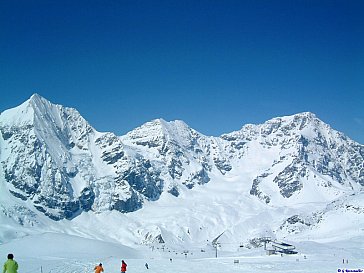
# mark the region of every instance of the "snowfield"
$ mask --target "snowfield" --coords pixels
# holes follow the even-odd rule
[[[363,255],[363,238],[355,238],[351,240],[329,244],[322,244],[311,242],[302,242],[296,246],[301,253],[294,255],[275,255],[267,256],[263,248],[232,252],[218,252],[218,258],[215,258],[215,251],[211,249],[205,252],[190,252],[186,255],[182,252],[175,252],[159,249],[152,250],[142,247],[138,249],[134,249],[117,244],[88,239],[64,234],[46,233],[40,235],[26,236],[1,245],[0,250],[0,255],[5,262],[7,253],[13,253],[20,266],[19,273],[51,272],[56,273],[83,273],[92,272],[95,265],[102,262],[105,272],[120,272],[121,258],[128,263],[128,272],[133,273],[149,272],[158,273],[174,272],[185,273],[251,272],[263,272],[267,273],[276,272],[323,272],[328,273],[340,270],[364,270]],[[149,270],[145,268],[145,263],[149,264]]]

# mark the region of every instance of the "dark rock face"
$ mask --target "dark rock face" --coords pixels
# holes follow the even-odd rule
[[[168,190],[169,193],[176,197],[180,196],[178,195],[180,194],[178,189],[177,186],[174,186]]]
[[[278,184],[279,189],[280,187],[280,192],[282,196],[287,198],[291,197],[294,193],[302,189],[303,185],[300,179],[300,178],[305,177],[306,173],[307,173],[306,168],[297,163],[294,162],[288,166],[274,178],[273,182]]]
[[[163,181],[160,177],[158,170],[152,171],[153,170],[152,166],[148,160],[144,160],[142,161],[136,161],[134,166],[128,170],[122,175],[121,179],[126,181],[130,185],[132,189],[146,197],[149,200],[157,200],[162,192],[163,186]]]
[[[180,160],[173,158],[172,158],[168,165],[168,171],[170,176],[174,179],[180,179],[182,175],[184,170],[182,166],[183,166],[182,162]]]
[[[317,224],[321,221],[321,215],[319,214],[314,213],[314,214],[307,216],[298,215],[294,215],[286,219],[279,228],[281,230],[285,230],[289,233],[298,233],[304,230],[306,230]]]
[[[201,169],[201,170],[195,173],[191,174],[191,177],[182,183],[189,189],[191,189],[196,185],[194,184],[198,184],[200,185],[208,183],[210,180],[208,174],[205,169]]]
[[[256,196],[261,200],[268,204],[271,200],[269,196],[268,195],[263,193],[259,188],[259,185],[262,180],[270,175],[269,173],[263,173],[263,174],[254,179],[253,182],[250,192],[250,194]]]
[[[81,194],[79,198],[80,205],[82,210],[87,211],[91,210],[95,199],[95,193],[94,193],[92,188],[86,187],[81,192]]]
[[[113,210],[116,210],[123,213],[127,213],[130,212],[135,211],[141,208],[143,203],[142,199],[134,192],[132,192],[131,196],[127,199],[122,201],[116,193],[113,197],[114,202],[111,208],[109,209]]]
[[[232,167],[230,163],[225,159],[222,159],[216,158],[215,157],[214,162],[216,166],[218,170],[219,169],[222,174],[224,174],[232,170]]]

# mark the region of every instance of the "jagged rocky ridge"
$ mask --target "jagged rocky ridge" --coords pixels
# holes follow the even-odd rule
[[[268,205],[297,202],[308,198],[325,200],[329,203],[344,193],[362,189],[364,185],[364,146],[351,140],[341,133],[334,130],[311,113],[302,113],[292,116],[272,119],[261,125],[246,125],[239,131],[217,137],[205,136],[194,130],[182,121],[167,122],[161,119],[151,121],[123,136],[119,137],[112,133],[99,133],[84,120],[77,110],[53,104],[36,94],[27,101],[18,107],[3,112],[0,116],[0,153],[2,173],[8,189],[15,197],[31,203],[35,208],[54,220],[74,218],[82,212],[91,210],[96,212],[115,210],[125,213],[141,209],[144,203],[158,200],[162,194],[170,194],[178,198],[181,192],[210,182],[211,177],[223,177],[239,169],[249,169],[253,174],[249,179],[250,194]],[[305,224],[309,223],[298,216],[286,220],[292,222]]]

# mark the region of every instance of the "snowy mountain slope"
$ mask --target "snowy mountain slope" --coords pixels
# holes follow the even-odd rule
[[[363,145],[354,142],[322,122],[313,113],[302,113],[293,116],[273,119],[262,125],[246,125],[240,131],[222,136],[236,146],[242,146],[247,153],[256,152],[257,148],[260,156],[267,160],[267,167],[254,178],[251,190],[251,194],[256,196],[267,203],[272,201],[280,203],[296,201],[300,202],[320,200],[330,201],[345,193],[361,189],[363,185],[363,160],[364,150]]]
[[[156,185],[150,183],[146,185],[133,184],[134,188],[124,180],[128,169],[133,168],[140,172],[145,168],[143,160],[129,158],[124,153],[122,144],[118,137],[110,133],[103,134],[95,131],[79,114],[75,109],[54,105],[37,95],[33,96],[19,107],[3,112],[0,117],[1,136],[1,160],[6,184],[12,194],[23,200],[31,200],[35,208],[54,219],[71,218],[77,216],[80,212],[92,209],[96,211],[114,209],[122,211],[130,211],[140,208],[142,200],[140,192],[146,189],[145,196],[152,198],[158,195],[160,191]],[[134,174],[133,178],[136,183],[144,178]],[[149,180],[154,176],[150,174]]]
[[[231,166],[227,162],[228,155],[224,150],[226,143],[218,138],[211,137],[207,137],[201,134],[189,127],[182,121],[167,122],[161,119],[149,122],[121,137],[121,140],[132,149],[147,157],[149,161],[159,162],[167,167],[163,174],[166,182],[171,193],[178,196],[178,189],[181,184],[190,189],[197,184],[201,185],[209,182],[210,178],[208,174],[210,172],[218,171],[223,174],[227,171],[231,170]]]
[[[183,249],[186,245],[198,247],[211,246],[211,241],[224,231],[220,240],[227,248],[236,249],[241,244],[249,247],[254,245],[254,239],[266,236],[277,238],[303,239],[307,237],[319,239],[319,234],[325,235],[326,240],[341,236],[342,228],[333,229],[328,232],[326,226],[341,217],[348,223],[345,227],[350,235],[361,236],[359,227],[364,221],[362,212],[364,177],[364,147],[331,128],[311,113],[302,113],[291,116],[272,119],[261,125],[245,125],[241,130],[218,137],[204,136],[181,121],[169,122],[159,119],[148,122],[123,136],[119,137],[112,133],[100,133],[90,126],[75,109],[55,105],[36,94],[20,106],[3,112],[0,116],[0,190],[0,230],[4,231],[0,241],[4,241],[34,233],[31,228],[36,227],[37,232],[58,232],[105,241],[115,241],[133,247],[140,244],[166,244]],[[8,227],[18,225],[17,233]]]

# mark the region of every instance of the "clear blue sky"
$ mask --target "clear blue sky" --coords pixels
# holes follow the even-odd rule
[[[168,120],[181,119],[201,133],[214,136],[240,129],[245,123],[262,123],[270,118],[308,111],[315,113],[322,120],[364,145],[364,1],[344,0],[340,1],[304,0],[275,1],[271,0],[228,1],[139,0],[36,1],[0,0],[0,111],[19,105],[34,93],[38,93],[54,103],[76,108],[98,131],[110,131],[121,135],[148,121],[157,118]]]

